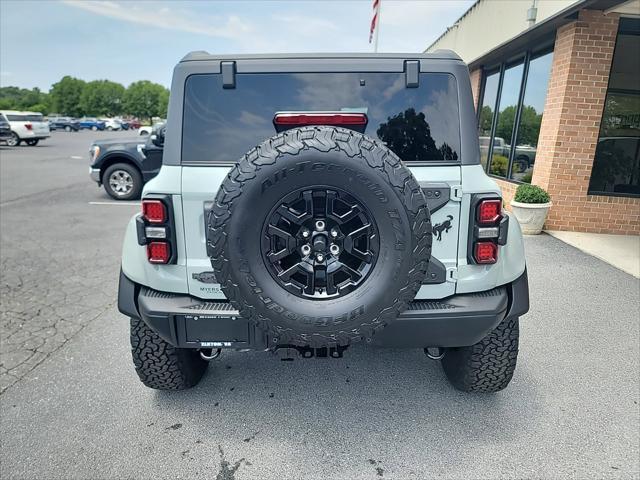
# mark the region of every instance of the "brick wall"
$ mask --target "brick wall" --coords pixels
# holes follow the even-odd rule
[[[470,72],[471,85],[473,96],[474,106],[477,112],[482,79],[482,69],[478,68]]]
[[[582,10],[577,20],[557,30],[551,74],[549,82],[532,182],[548,190],[554,203],[544,228],[555,230],[583,231],[601,233],[640,234],[640,199],[632,198],[588,195],[588,188],[599,131],[618,25],[618,14],[604,15],[601,11]],[[501,181],[507,198],[513,195],[514,188],[507,182]]]

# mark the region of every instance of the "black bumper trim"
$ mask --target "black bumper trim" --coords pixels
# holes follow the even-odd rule
[[[521,276],[512,283],[483,292],[456,295],[440,300],[417,300],[410,303],[409,308],[372,339],[371,345],[401,348],[446,347],[466,346],[477,343],[505,318],[518,317],[529,310],[529,298],[527,274],[526,269]],[[205,301],[188,295],[157,291],[136,285],[121,272],[118,299],[118,309],[125,315],[142,319],[164,339],[173,345],[183,348],[239,348],[262,349],[271,346],[267,337],[239,315],[238,311],[227,301]]]

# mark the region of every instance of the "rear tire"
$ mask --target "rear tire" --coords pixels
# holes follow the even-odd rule
[[[25,141],[28,146],[35,146],[39,143],[39,139],[35,139],[33,140],[27,140]]]
[[[467,347],[449,348],[441,362],[445,373],[449,381],[456,389],[467,392],[497,392],[505,388],[511,380],[515,371],[518,352],[519,330],[519,321],[516,317],[503,320],[497,327],[478,343]]]
[[[14,132],[11,132],[11,137],[6,140],[6,144],[11,147],[15,146],[19,146],[21,144],[21,140],[18,135]]]
[[[133,362],[137,373],[142,383],[149,388],[164,390],[184,390],[194,386],[200,381],[209,364],[199,356],[199,352],[193,349],[183,349],[174,347],[161,338],[140,319],[131,318],[130,325],[130,334]]]

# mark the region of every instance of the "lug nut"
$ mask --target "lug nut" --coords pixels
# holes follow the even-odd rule
[[[338,255],[340,253],[340,249],[338,245],[335,244],[331,244],[330,248],[330,252],[334,255]]]
[[[304,238],[308,238],[310,234],[309,230],[305,229],[302,232],[302,237]]]
[[[315,226],[316,230],[320,232],[324,231],[325,227],[325,222],[320,220],[318,220],[317,222],[316,220]]]
[[[303,255],[308,256],[311,252],[311,248],[310,246],[305,244],[301,247],[301,251]]]
[[[335,229],[331,229],[330,233],[333,238],[336,238],[338,235],[338,231]]]
[[[316,258],[317,262],[323,262],[324,260],[324,256],[321,254],[317,254]]]

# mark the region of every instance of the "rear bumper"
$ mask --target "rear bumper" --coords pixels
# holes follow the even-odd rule
[[[415,301],[392,323],[374,337],[372,345],[384,347],[408,348],[468,346],[477,343],[506,318],[517,317],[527,312],[529,308],[529,299],[527,271],[512,283],[483,292],[457,295],[441,300],[427,301]],[[172,345],[183,348],[236,348],[263,349],[273,346],[267,336],[240,316],[230,303],[223,301],[204,301],[187,295],[155,291],[134,283],[121,272],[119,285],[118,306],[120,312],[128,316],[142,319],[160,336]]]

